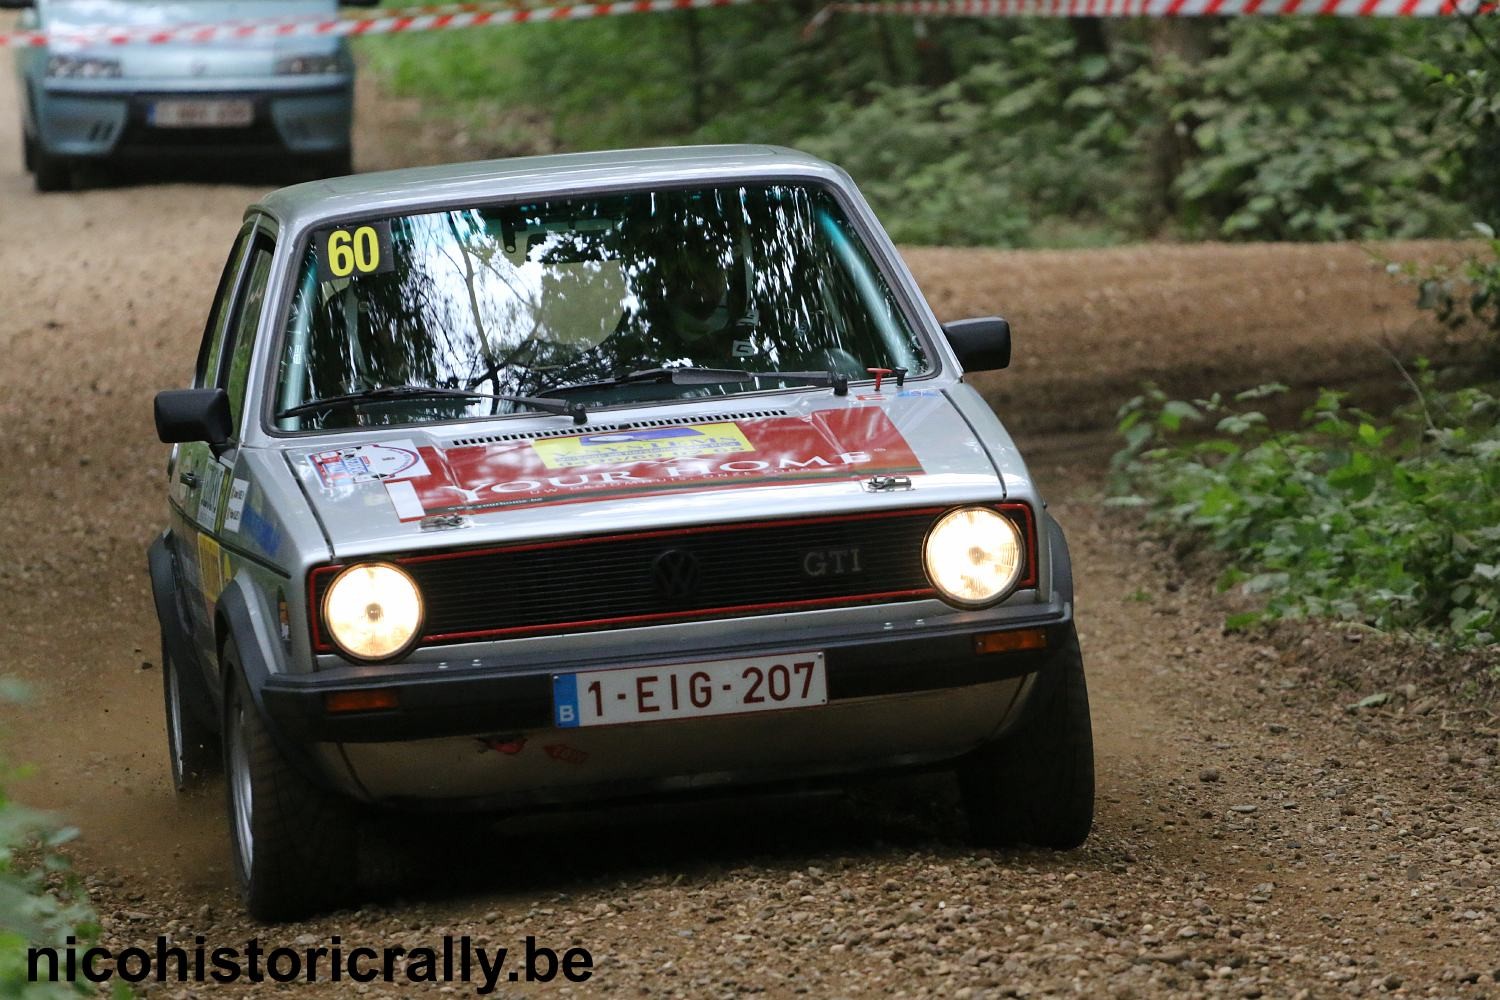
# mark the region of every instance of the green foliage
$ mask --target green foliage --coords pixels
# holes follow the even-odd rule
[[[543,110],[548,135],[530,139],[531,146],[594,149],[690,142],[791,141],[818,123],[821,107],[840,94],[863,90],[883,73],[878,47],[871,45],[868,32],[833,32],[803,44],[799,33],[815,8],[780,3],[704,11],[685,11],[564,23],[538,23],[506,28],[362,38],[359,51],[396,92],[426,98],[445,112],[477,123],[522,108]]]
[[[1419,56],[1448,59],[1459,40],[1453,25],[1434,33],[1427,24],[1335,23],[1317,18],[1236,19],[1227,26],[1223,53],[1192,67],[1174,59],[1163,65],[1159,86],[1184,96],[1171,107],[1171,119],[1190,136],[1191,155],[1174,183],[1187,215],[1217,224],[1217,236],[1291,240],[1400,237],[1456,232],[1468,216],[1456,202],[1454,185],[1470,135],[1455,118],[1436,114],[1443,100],[1433,93]]]
[[[1191,402],[1172,400],[1153,387],[1121,407],[1119,425],[1126,446],[1114,457],[1120,504],[1144,508],[1149,522],[1177,535],[1204,539],[1229,562],[1222,582],[1264,597],[1263,608],[1229,620],[1231,628],[1270,618],[1316,616],[1363,622],[1376,628],[1440,632],[1459,644],[1483,645],[1500,639],[1500,397],[1476,387],[1441,393],[1424,365],[1413,381],[1417,401],[1385,420],[1345,404],[1345,394],[1325,389],[1294,431],[1274,431],[1252,403],[1286,388],[1266,385],[1226,400],[1217,395]]]
[[[0,997],[44,1000],[90,994],[92,990],[87,983],[47,982],[31,983],[28,977],[27,949],[34,946],[65,947],[65,940],[70,934],[82,943],[97,939],[98,929],[83,891],[70,876],[56,849],[74,835],[73,829],[57,826],[51,817],[12,801],[0,786]],[[14,684],[0,687],[0,703],[18,701],[22,694]]]
[[[1247,18],[1177,24],[1111,20],[1097,34],[1060,19],[930,20],[922,29],[909,19],[835,16],[809,41],[800,32],[818,5],[804,2],[360,40],[362,54],[391,87],[463,122],[481,149],[510,152],[729,141],[774,142],[806,148],[849,168],[897,239],[913,243],[1095,245],[1162,234],[1241,239],[1324,239],[1456,234],[1486,197],[1479,178],[1487,161],[1500,188],[1500,148],[1495,127],[1488,52],[1471,27],[1454,19]]]
[[[1468,139],[1468,154],[1464,159],[1462,181],[1469,195],[1468,202],[1480,218],[1500,219],[1500,19],[1492,15],[1481,17],[1465,15],[1462,21],[1465,32],[1462,45],[1446,58],[1427,62],[1422,67],[1435,91],[1446,100],[1441,115],[1464,129]]]
[[[1467,257],[1457,266],[1441,265],[1387,264],[1390,271],[1403,274],[1418,285],[1418,308],[1431,310],[1444,325],[1452,329],[1474,329],[1489,338],[1491,351],[1500,357],[1500,240],[1491,226],[1476,222],[1473,227],[1485,241],[1483,249]]]
[[[1076,42],[1063,24],[1048,22],[1021,27],[1012,25],[1003,46],[1004,58],[976,62],[951,83],[938,87],[881,85],[827,108],[820,129],[798,138],[797,145],[841,164],[854,176],[897,240],[915,243],[1028,245],[1048,219],[1071,219],[1081,236],[1048,242],[1114,243],[1139,226],[1140,111],[1130,87],[1118,84],[1119,76],[1136,70],[1145,56],[1139,45],[1117,45],[1112,56],[1078,54]]]
[[[1500,28],[1496,17],[1464,17],[1466,59],[1448,58],[1444,64],[1429,62],[1422,66],[1433,88],[1447,100],[1440,117],[1454,125],[1467,141],[1468,154],[1460,160],[1462,180],[1470,194],[1469,203],[1484,218],[1500,221]],[[1404,273],[1418,285],[1418,307],[1432,310],[1447,327],[1477,329],[1487,338],[1491,362],[1500,370],[1500,240],[1492,223],[1476,222],[1472,227],[1485,241],[1485,246],[1456,267],[1442,266],[1387,265],[1393,272]],[[1450,67],[1467,64],[1461,72]]]

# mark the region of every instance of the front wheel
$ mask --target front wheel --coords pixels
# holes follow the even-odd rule
[[[1082,845],[1091,830],[1094,807],[1094,767],[1090,714],[1083,664],[1075,630],[1070,625],[1066,640],[1036,677],[1021,719],[997,741],[980,748],[960,763],[958,770],[963,801],[975,841],[988,846],[1008,846],[1020,843],[1067,850]]]
[[[338,906],[351,893],[357,872],[356,828],[349,804],[314,785],[283,756],[271,737],[246,685],[234,640],[228,640],[222,656],[228,679],[223,730],[228,814],[233,861],[242,896],[251,915],[262,921],[286,921]]]

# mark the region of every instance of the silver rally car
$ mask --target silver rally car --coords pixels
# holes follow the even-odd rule
[[[1005,429],[963,374],[1009,364],[1010,328],[996,317],[940,325],[851,179],[833,165],[784,148],[740,146],[567,155],[368,174],[284,188],[251,207],[221,276],[190,389],[160,392],[154,407],[160,439],[172,444],[168,528],[150,545],[173,779],[180,789],[223,766],[234,862],[251,913],[276,920],[339,904],[358,882],[358,828],[387,808],[513,809],[922,766],[954,768],[976,840],[1070,848],[1086,839],[1093,815],[1092,740],[1066,544]]]

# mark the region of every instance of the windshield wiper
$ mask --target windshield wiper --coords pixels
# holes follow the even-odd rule
[[[775,371],[753,372],[742,370],[693,367],[671,367],[634,371],[608,380],[557,387],[543,391],[545,395],[587,389],[600,389],[629,384],[650,382],[677,385],[713,385],[731,382],[757,382],[763,380],[792,380],[833,387],[835,396],[843,396],[848,394],[849,378],[833,371],[815,372],[789,372]]]
[[[492,399],[504,401],[559,415],[570,416],[575,424],[586,424],[588,412],[582,405],[535,397],[480,393],[472,391],[428,386],[400,385],[374,388],[351,393],[314,399],[283,410],[275,414],[278,419],[308,414],[328,409],[356,407],[369,403],[428,398]]]

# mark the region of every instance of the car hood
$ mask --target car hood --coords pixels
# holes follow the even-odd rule
[[[43,9],[43,26],[58,36],[48,46],[59,52],[94,50],[121,59],[125,76],[214,78],[271,73],[273,56],[280,54],[324,54],[336,51],[338,40],[330,38],[282,38],[278,37],[218,38],[206,43],[183,39],[92,46],[84,39],[101,28],[139,29],[144,34],[150,30],[183,26],[265,21],[286,22],[330,19],[337,16],[337,6],[330,0],[189,0],[161,3],[140,0],[48,0]]]
[[[554,418],[499,422],[324,439],[318,446],[287,448],[285,459],[310,500],[337,558],[540,538],[829,513],[845,513],[1001,499],[1005,491],[997,466],[945,391],[908,389],[727,411],[693,409],[662,420],[660,408],[574,428]]]
[[[125,27],[155,28],[189,24],[202,25],[231,22],[327,17],[335,13],[335,5],[329,0],[183,0],[161,3],[144,0],[49,0],[44,7],[48,28],[80,28]]]

